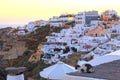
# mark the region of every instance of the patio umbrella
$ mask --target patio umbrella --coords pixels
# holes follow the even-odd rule
[[[75,71],[74,67],[68,65],[60,61],[58,63],[54,65],[44,69],[44,70],[40,72],[40,76],[48,79],[56,79],[54,80],[58,79],[56,80],[62,80],[66,74],[66,73],[75,72],[76,70]]]

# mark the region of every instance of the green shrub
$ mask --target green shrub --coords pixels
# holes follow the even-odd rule
[[[77,52],[77,48],[73,47],[70,48],[75,52]]]
[[[67,46],[63,51],[63,53],[68,53],[70,50],[69,46],[68,48]]]
[[[32,51],[27,50],[23,53],[26,55],[26,56],[32,53],[30,52]]]
[[[63,43],[64,46],[68,45],[66,44],[68,43]]]
[[[55,48],[54,51],[60,51],[60,49],[59,48]]]

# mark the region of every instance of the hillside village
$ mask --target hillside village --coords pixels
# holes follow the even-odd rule
[[[54,17],[49,19],[49,25],[52,27],[63,27],[67,29],[63,29],[58,33],[56,33],[54,32],[46,36],[47,42],[42,42],[44,45],[42,49],[39,49],[39,46],[38,49],[38,50],[42,50],[44,54],[43,58],[41,59],[44,60],[46,62],[50,63],[59,61],[58,57],[65,58],[66,58],[73,53],[78,52],[83,52],[91,54],[92,56],[96,54],[100,55],[104,55],[113,51],[119,50],[119,45],[116,45],[119,43],[118,36],[116,40],[114,37],[114,36],[119,35],[119,16],[118,16],[116,11],[112,10],[110,10],[103,12],[100,17],[97,11],[80,12],[76,15],[72,15],[68,14],[61,15],[58,17]],[[30,32],[36,28],[32,29],[34,24],[34,26],[38,26],[38,21],[34,21],[36,22],[29,23],[27,27],[28,31]],[[41,21],[39,22],[39,26],[48,25],[44,23],[46,22]],[[113,42],[116,44],[111,44]],[[114,46],[115,48],[112,47]]]
[[[120,18],[116,11],[114,10],[107,10],[105,11],[99,15],[97,11],[93,11],[79,12],[76,14],[63,14],[59,16],[54,16],[47,21],[41,20],[30,22],[26,25],[21,27],[16,28],[11,28],[3,29],[7,31],[5,31],[1,30],[0,35],[3,35],[0,39],[0,46],[1,50],[0,52],[2,56],[3,60],[8,60],[8,64],[10,62],[15,63],[16,61],[16,64],[10,64],[10,66],[20,67],[23,66],[31,69],[26,70],[27,74],[25,72],[25,78],[27,75],[27,77],[34,78],[39,75],[39,78],[32,80],[45,80],[41,77],[47,78],[43,76],[40,77],[39,72],[44,71],[44,68],[57,63],[57,62],[61,61],[74,67],[77,64],[81,65],[82,62],[88,62],[97,58],[99,58],[108,55],[117,51],[120,50],[120,22]],[[37,63],[40,63],[45,66],[40,67],[40,64]],[[115,60],[119,60],[120,58],[120,57],[115,59]],[[33,67],[29,66],[34,64],[35,66]],[[31,68],[35,68],[34,69],[33,73]],[[28,74],[28,72],[32,72],[32,74]],[[18,61],[23,59],[24,57],[23,61]],[[67,78],[63,80],[69,80]],[[39,73],[35,73],[34,71],[38,72]],[[5,35],[1,34],[5,33]],[[27,60],[27,62],[23,62]],[[32,76],[32,77],[29,76],[33,75]],[[11,54],[14,53],[16,54]],[[110,62],[112,61],[107,61]],[[115,79],[118,80],[120,79]]]

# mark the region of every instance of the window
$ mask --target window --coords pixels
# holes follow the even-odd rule
[[[77,18],[81,20],[83,18]]]
[[[114,30],[113,29],[112,33],[116,33],[118,31]]]

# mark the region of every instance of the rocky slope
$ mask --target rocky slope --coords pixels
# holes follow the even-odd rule
[[[54,32],[61,32],[59,31],[63,29],[63,27],[56,27],[58,28],[48,26],[44,26],[44,27],[39,28],[33,32],[29,34],[28,34],[25,36],[20,36],[16,39],[19,41],[23,41],[25,43],[26,51],[24,51],[23,55],[20,56],[16,59],[2,60],[4,62],[0,63],[0,64],[4,66],[5,67],[11,66],[14,67],[23,67],[23,66],[27,68],[27,70],[25,72],[25,77],[31,79],[31,78],[35,80],[46,80],[44,79],[39,76],[39,72],[43,70],[43,68],[50,66],[51,65],[44,64],[43,61],[39,60],[38,62],[31,61],[33,62],[29,62],[29,59],[37,50],[38,45],[42,43],[42,42],[46,42],[46,41],[45,37],[51,33]],[[70,57],[67,62],[65,61],[67,63],[74,66],[76,64],[76,60],[80,59],[79,58],[77,54],[69,56]],[[4,73],[6,73],[1,70],[0,71],[2,71],[4,75]],[[1,80],[2,80],[2,78],[0,79]]]

